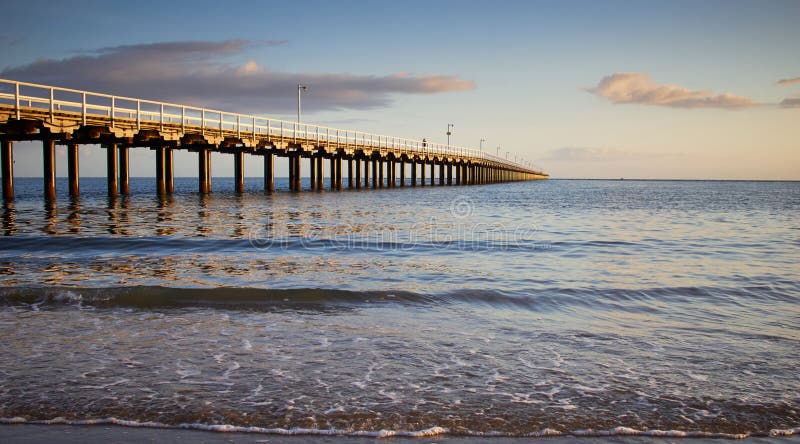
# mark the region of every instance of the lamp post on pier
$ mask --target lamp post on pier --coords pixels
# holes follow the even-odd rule
[[[301,92],[306,91],[307,91],[307,86],[298,83],[297,88],[297,100],[298,98],[297,105],[297,123],[299,124],[301,121]]]
[[[482,153],[482,146],[483,142],[487,141],[485,140],[487,139],[481,138],[480,141],[479,148]]]
[[[451,132],[451,128],[454,128],[454,124],[450,123],[447,126],[447,133],[446,131],[447,139],[447,143],[448,149],[450,146],[450,137],[452,133]]]

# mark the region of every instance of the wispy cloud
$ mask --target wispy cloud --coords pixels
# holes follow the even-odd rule
[[[716,94],[708,90],[692,90],[684,87],[653,82],[647,73],[616,73],[603,78],[596,87],[587,89],[587,91],[607,99],[615,104],[638,104],[662,106],[678,108],[705,108],[738,109],[747,108],[761,105],[746,97],[738,96],[728,93]]]
[[[627,160],[635,160],[649,158],[663,157],[668,155],[663,153],[648,153],[623,150],[614,148],[594,147],[562,147],[550,151],[542,160],[553,162],[611,162]]]
[[[250,48],[280,45],[284,41],[264,41],[229,40],[213,41],[167,42],[102,48],[59,60],[43,59],[27,65],[8,68],[0,72],[0,76],[19,80],[122,95],[185,103],[198,106],[214,107],[243,112],[289,112],[295,106],[297,82],[308,85],[310,90],[303,103],[306,110],[365,109],[389,105],[393,94],[430,94],[475,89],[474,82],[449,75],[432,75],[422,76],[405,73],[398,73],[381,76],[338,73],[296,73],[272,71],[255,60],[237,64],[230,61],[234,56],[241,57]]]
[[[781,86],[786,86],[791,85],[796,83],[800,83],[800,76],[796,78],[786,79],[782,79],[776,82],[776,85]]]
[[[786,108],[800,108],[800,95],[795,95],[784,99],[780,102],[780,106]]]

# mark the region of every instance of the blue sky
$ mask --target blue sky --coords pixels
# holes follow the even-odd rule
[[[308,79],[311,89],[304,99],[305,121],[369,131],[443,141],[447,123],[455,123],[453,143],[476,146],[481,138],[487,139],[486,149],[498,146],[536,162],[557,177],[607,177],[800,179],[800,108],[777,105],[800,94],[800,82],[777,87],[777,80],[800,78],[800,62],[796,47],[800,39],[800,1],[657,2],[653,1],[559,2],[195,2],[56,2],[34,9],[22,2],[6,2],[2,10],[8,19],[0,33],[0,76],[40,82],[30,64],[43,60],[53,61],[48,83],[70,85],[94,79],[107,61],[101,48],[115,48],[117,59],[142,57],[130,49],[168,42],[242,42],[241,47],[201,61],[221,71],[238,69],[252,62],[264,84],[263,108],[255,88],[248,99],[223,100],[210,92],[199,98],[160,83],[158,64],[149,66],[146,75],[133,72],[129,76],[154,85],[147,89],[98,77],[104,92],[154,94],[151,99],[204,100],[199,104],[293,119],[294,107],[289,81]],[[20,175],[39,175],[38,150],[15,150]],[[82,166],[84,175],[104,176],[102,150],[87,150]],[[59,69],[69,59],[83,56],[97,59],[92,74]],[[193,70],[199,65],[173,63],[166,57],[156,62],[180,82],[180,69]],[[143,149],[132,174],[153,175]],[[178,175],[195,175],[194,159],[188,156],[178,163]],[[228,175],[229,167],[224,161],[213,174]],[[257,162],[249,162],[247,173],[259,174]],[[230,85],[231,76],[212,77]],[[614,73],[636,73],[627,78]]]

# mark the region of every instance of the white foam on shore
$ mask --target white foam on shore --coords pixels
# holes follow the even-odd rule
[[[368,437],[383,438],[399,437],[422,438],[450,435],[449,429],[436,426],[416,431],[394,430],[363,431],[342,429],[282,428],[270,428],[221,424],[184,423],[175,425],[149,421],[143,422],[115,418],[85,419],[68,419],[60,417],[47,420],[31,420],[21,417],[0,418],[0,424],[67,425],[83,426],[96,425],[114,425],[128,427],[199,430],[226,433],[248,433],[282,435],[314,435]],[[564,432],[548,428],[524,434],[512,434],[505,432],[458,431],[457,436],[494,437],[545,437],[566,436],[589,437],[632,436],[687,438],[709,438],[744,439],[753,436],[785,437],[800,434],[800,427],[781,429],[772,429],[767,433],[743,433],[737,434],[699,431],[664,430],[641,430],[628,427],[617,427],[606,430],[589,429]]]

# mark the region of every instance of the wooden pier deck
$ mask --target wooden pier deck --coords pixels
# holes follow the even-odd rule
[[[417,139],[410,139],[175,104],[0,79],[0,161],[2,168],[4,200],[14,200],[12,143],[19,141],[40,140],[43,147],[44,198],[55,199],[55,145],[67,145],[69,195],[77,196],[80,192],[78,150],[81,144],[96,144],[107,150],[108,195],[129,194],[129,148],[145,148],[156,150],[156,189],[159,194],[173,193],[173,149],[189,150],[198,154],[198,192],[211,193],[211,153],[216,151],[233,155],[236,191],[243,192],[245,154],[264,158],[264,191],[274,191],[274,169],[276,157],[288,157],[291,190],[301,191],[302,159],[307,159],[311,190],[327,188],[338,190],[343,188],[343,163],[347,163],[347,188],[443,185],[475,185],[501,182],[546,179],[549,175],[528,163],[519,163],[470,148],[432,143]],[[328,163],[329,184],[325,184],[325,163]],[[434,172],[438,166],[438,183]]]

